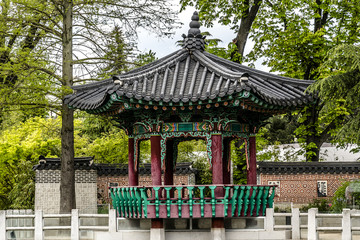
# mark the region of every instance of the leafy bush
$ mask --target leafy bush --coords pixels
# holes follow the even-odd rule
[[[311,208],[317,208],[319,212],[330,212],[331,208],[331,205],[327,199],[313,199],[313,201],[306,206],[302,207],[299,211],[306,212]]]

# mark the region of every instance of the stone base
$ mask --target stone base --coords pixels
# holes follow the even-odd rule
[[[150,231],[150,240],[165,240],[165,232],[164,228],[151,228]]]
[[[289,230],[279,231],[275,231],[255,230],[248,229],[246,230],[232,230],[226,231],[226,240],[232,240],[245,239],[250,240],[254,239],[261,240],[282,240],[291,239],[291,231]]]
[[[223,240],[227,239],[225,237],[225,228],[212,228],[211,231],[211,239],[214,240]]]
[[[154,229],[148,230],[122,230],[118,232],[113,233],[105,232],[94,232],[94,240],[129,240],[127,239],[136,240],[181,240],[185,239],[208,240],[218,239],[225,240],[251,240],[255,239],[260,240],[280,240],[291,239],[291,230],[277,231],[268,231],[255,229],[239,230],[227,230],[219,228],[209,231],[193,230],[191,231],[187,230],[164,231],[164,229]]]

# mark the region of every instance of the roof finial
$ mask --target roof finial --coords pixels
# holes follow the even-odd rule
[[[191,18],[192,21],[189,23],[190,28],[188,32],[188,35],[183,34],[184,42],[183,47],[191,51],[198,50],[204,51],[205,47],[205,40],[204,42],[205,37],[203,37],[199,28],[200,28],[199,18],[198,13],[196,10]]]
[[[198,12],[195,11],[192,16],[191,19],[192,20],[189,25],[190,27],[189,31],[188,32],[188,36],[186,37],[191,37],[202,38],[202,36],[199,27],[200,29],[200,26]]]

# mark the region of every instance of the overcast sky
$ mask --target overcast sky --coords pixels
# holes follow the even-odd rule
[[[151,50],[157,53],[157,57],[162,57],[166,55],[179,49],[176,45],[177,40],[182,40],[181,34],[187,34],[189,28],[189,24],[191,20],[191,16],[196,9],[188,7],[187,9],[179,14],[179,19],[182,24],[183,22],[182,28],[176,29],[176,33],[170,38],[166,37],[160,38],[156,37],[155,35],[145,31],[139,32],[139,40],[138,47],[140,51],[147,51]],[[222,46],[226,46],[235,36],[234,32],[229,29],[228,27],[224,27],[218,24],[217,23],[214,27],[209,29],[202,26],[200,28],[201,31],[209,31],[213,38],[217,38],[222,40]]]
[[[142,52],[146,52],[150,50],[156,52],[156,56],[160,58],[169,54],[179,49],[176,45],[177,40],[182,40],[181,34],[187,34],[189,29],[189,24],[191,21],[191,17],[193,13],[196,9],[191,7],[187,7],[186,11],[179,13],[179,19],[181,23],[183,23],[182,27],[176,30],[175,34],[170,38],[166,37],[160,38],[155,35],[145,31],[138,32],[138,49]],[[235,37],[235,33],[231,30],[229,26],[223,26],[219,24],[214,24],[214,28],[206,28],[203,26],[199,27],[202,32],[207,31],[212,35],[212,38],[217,38],[221,40],[220,47],[226,47]],[[262,65],[260,60],[254,63],[257,69],[269,72],[270,69]],[[254,45],[252,41],[248,40],[245,51],[245,54],[249,52]],[[180,9],[180,7],[177,8]]]

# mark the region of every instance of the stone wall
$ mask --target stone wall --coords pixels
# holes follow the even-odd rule
[[[313,199],[329,199],[333,197],[336,190],[344,181],[348,181],[360,178],[360,173],[342,173],[338,174],[334,173],[326,173],[321,174],[313,173],[304,173],[300,174],[260,174],[259,180],[260,180],[259,184],[269,184],[274,183],[278,184],[278,189],[276,190],[275,203],[283,203],[290,202],[298,204],[307,204],[313,201]],[[318,189],[320,187],[324,194],[319,194],[323,196],[319,196]],[[324,186],[318,186],[318,184],[322,184]]]
[[[60,170],[36,170],[35,191],[35,210],[43,210],[44,212],[49,214],[54,213],[59,213],[60,199]],[[97,175],[96,170],[75,170],[75,179],[76,205],[78,210],[82,213],[96,213],[97,209]]]

